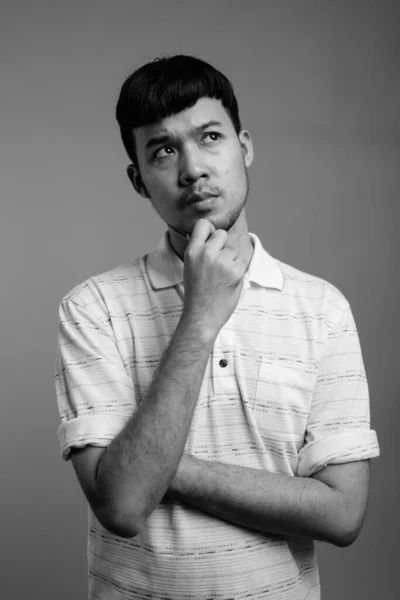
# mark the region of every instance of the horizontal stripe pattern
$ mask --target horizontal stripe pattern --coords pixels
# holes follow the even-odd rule
[[[370,428],[369,393],[358,334],[350,305],[342,293],[327,281],[303,272],[268,255],[256,234],[249,233],[254,250],[237,308],[218,335],[208,361],[184,451],[200,458],[296,476],[309,476],[327,465],[379,456],[378,436]],[[123,428],[148,390],[160,359],[179,322],[184,299],[183,263],[172,250],[167,231],[155,249],[150,253],[127,264],[88,279],[65,295],[59,306],[59,339],[56,362],[55,383],[60,422],[58,429],[62,460],[69,461],[71,447],[107,446]],[[119,538],[102,527],[88,504],[88,554],[89,600],[164,599],[260,599],[315,600],[320,598],[319,576],[313,540],[251,531],[179,502],[161,502],[147,521],[140,535],[132,539]]]

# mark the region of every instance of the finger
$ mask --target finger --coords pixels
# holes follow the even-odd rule
[[[191,246],[203,246],[211,234],[215,231],[215,227],[209,220],[202,218],[196,223],[192,231],[191,238]]]

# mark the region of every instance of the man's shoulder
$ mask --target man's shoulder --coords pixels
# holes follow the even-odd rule
[[[275,259],[281,270],[285,280],[284,290],[288,297],[297,298],[300,303],[309,302],[314,306],[320,306],[324,312],[332,308],[342,312],[349,307],[349,303],[342,290],[327,279],[302,270],[280,260]]]
[[[121,296],[128,295],[134,296],[137,289],[137,284],[143,277],[140,262],[142,258],[138,258],[132,261],[89,277],[69,290],[61,299],[61,304],[74,303],[84,308],[90,304],[102,302],[107,303],[110,301],[115,303]]]

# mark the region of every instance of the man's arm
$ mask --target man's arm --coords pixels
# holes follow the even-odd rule
[[[184,450],[192,418],[208,359],[213,347],[213,340],[193,321],[181,319],[166,351],[161,359],[151,385],[139,406],[123,429],[112,441],[101,456],[95,477],[96,492],[101,500],[105,521],[112,523],[114,532],[123,537],[133,537],[139,533],[142,525],[162,499],[175,473]]]
[[[206,461],[184,454],[168,491],[168,497],[175,500],[186,502],[218,517],[243,526],[267,532],[311,538],[328,542],[341,547],[350,545],[357,537],[365,517],[368,496],[370,467],[369,460],[327,466],[309,478],[276,474],[252,468]]]

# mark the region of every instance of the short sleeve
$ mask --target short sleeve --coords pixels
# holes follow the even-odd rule
[[[329,464],[338,464],[377,457],[380,453],[376,432],[370,429],[370,416],[369,391],[358,333],[350,305],[341,310],[339,320],[332,326],[324,343],[318,369],[306,431],[305,444],[299,453],[297,475],[302,476],[310,476]]]
[[[55,384],[58,408],[61,421],[57,431],[61,447],[61,459],[69,460],[71,447],[82,447],[88,444],[96,446],[107,446],[123,428],[132,414],[135,404],[134,383],[125,368],[118,350],[111,326],[104,315],[100,316],[92,309],[84,308],[70,299],[63,299],[59,307],[59,326],[55,376]]]

